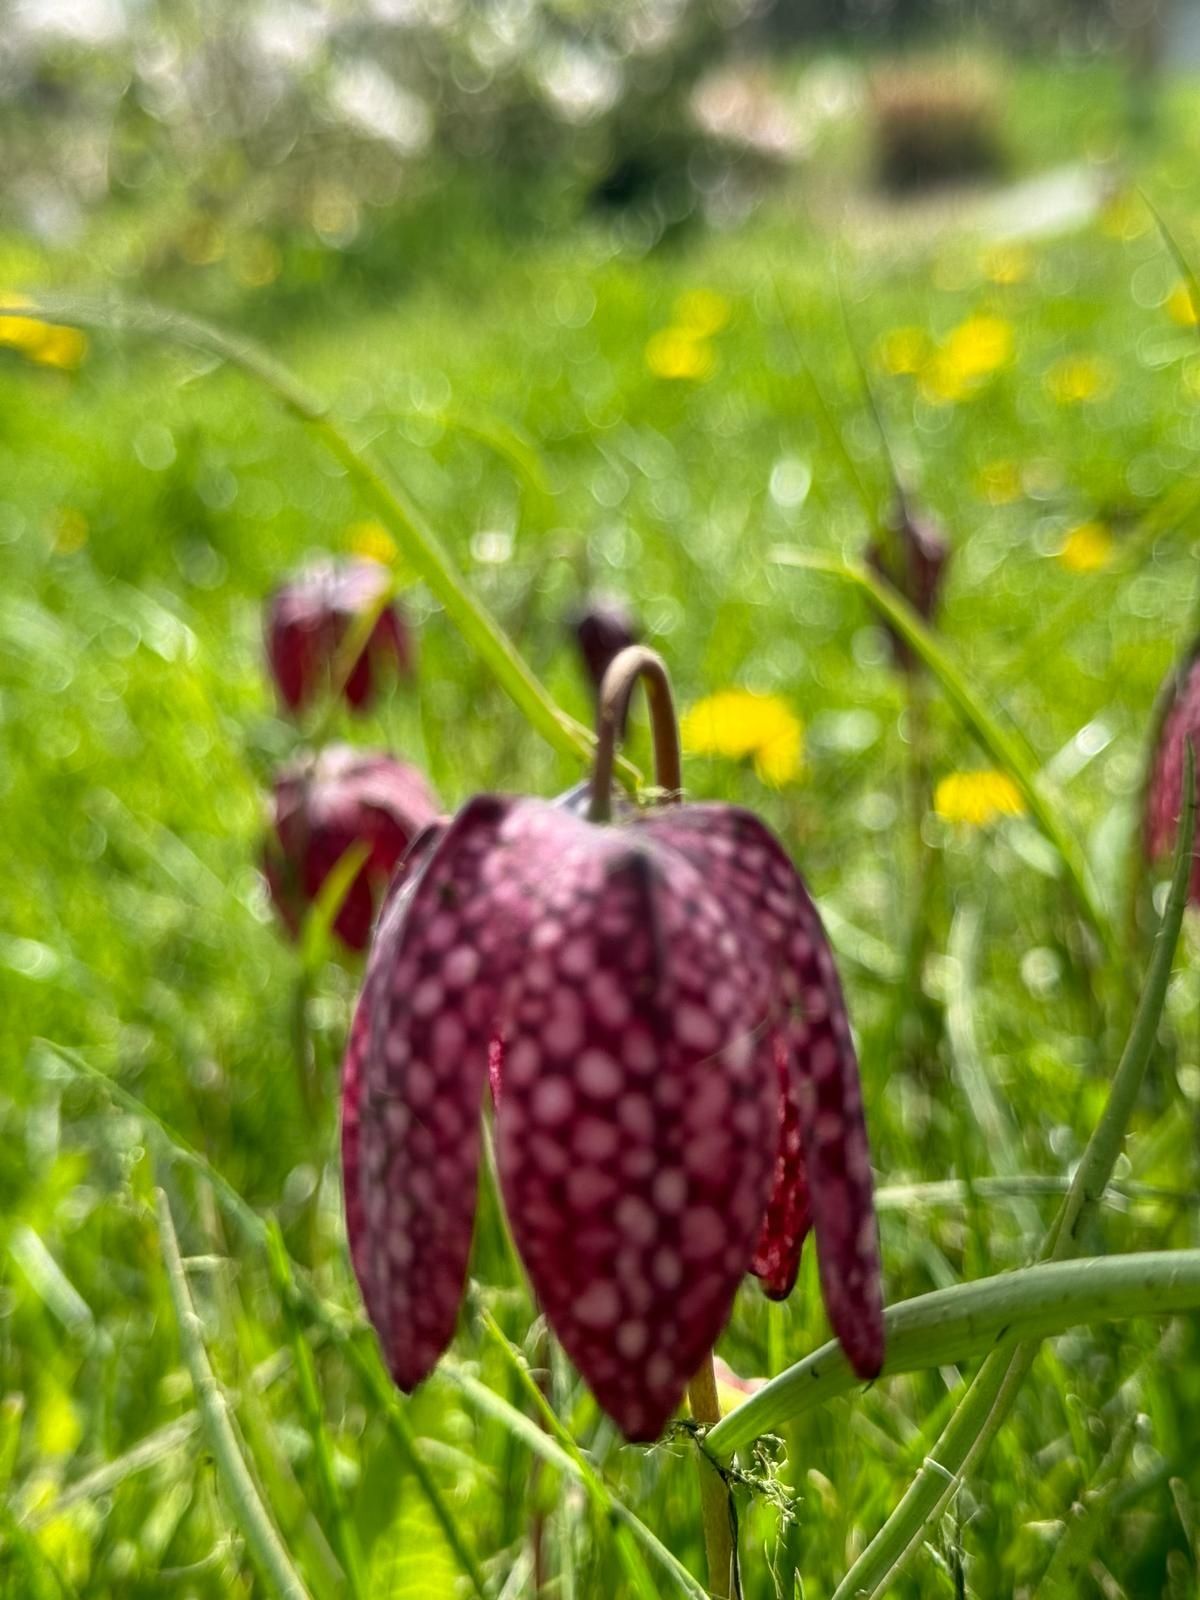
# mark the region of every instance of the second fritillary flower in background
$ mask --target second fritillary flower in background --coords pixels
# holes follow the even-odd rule
[[[281,770],[274,784],[272,831],[264,850],[264,870],[275,905],[293,938],[298,935],[306,913],[330,875],[348,852],[357,848],[363,857],[333,921],[334,930],[349,949],[362,950],[368,943],[375,912],[392,871],[417,836],[438,817],[439,806],[422,772],[387,755],[333,746],[314,756],[305,757]]]
[[[325,561],[306,568],[283,583],[267,601],[265,629],[269,665],[282,702],[289,711],[303,711],[321,695],[336,687],[354,709],[366,709],[374,698],[381,669],[390,669],[403,678],[413,675],[416,651],[409,627],[391,595],[392,578],[388,568],[371,559],[337,563]],[[340,657],[356,626],[367,628],[360,652],[352,663]]]
[[[866,563],[908,602],[923,620],[929,622],[935,618],[951,552],[949,541],[938,524],[928,513],[914,511],[905,498],[899,501],[890,524],[873,537],[866,550]],[[916,665],[911,648],[891,625],[886,624],[895,658],[907,672]]]
[[[34,315],[9,315],[0,316],[0,346],[11,348],[27,359],[39,365],[73,372],[82,364],[88,348],[87,336],[79,329],[44,321]],[[32,309],[32,303],[23,295],[0,295],[0,308],[10,313]]]
[[[590,685],[597,698],[609,664],[626,648],[638,642],[641,636],[641,629],[629,608],[620,600],[611,596],[597,594],[588,597],[569,618],[568,626],[577,646]]]
[[[1159,710],[1146,783],[1143,838],[1147,860],[1154,861],[1170,857],[1174,850],[1182,802],[1186,747],[1189,740],[1200,750],[1200,645],[1195,647],[1168,676],[1160,693]],[[1190,900],[1200,904],[1200,855],[1194,861],[1190,889]]]
[[[684,749],[693,754],[716,756],[734,760],[752,759],[759,779],[776,788],[799,777],[803,769],[803,724],[781,696],[739,689],[723,690],[696,703],[683,717],[680,730]]]

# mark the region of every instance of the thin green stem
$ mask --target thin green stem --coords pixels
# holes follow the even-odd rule
[[[286,1600],[310,1600],[310,1596],[258,1492],[238,1441],[228,1402],[209,1361],[203,1338],[203,1327],[193,1304],[182,1261],[172,1215],[165,1191],[157,1191],[157,1208],[163,1257],[184,1356],[191,1378],[204,1429],[221,1481],[254,1562],[271,1590]]]
[[[705,1449],[699,1449],[697,1459],[702,1516],[710,1594],[717,1600],[726,1600],[735,1591],[737,1551],[734,1535],[735,1513],[728,1484],[714,1461],[710,1459]],[[721,1420],[719,1400],[711,1351],[688,1386],[688,1401],[694,1419],[704,1430],[705,1443]]]

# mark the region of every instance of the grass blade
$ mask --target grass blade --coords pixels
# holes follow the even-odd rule
[[[255,1564],[273,1591],[285,1600],[310,1600],[309,1591],[296,1570],[281,1537],[259,1495],[237,1439],[226,1397],[213,1371],[203,1341],[202,1325],[191,1300],[170,1207],[164,1190],[156,1193],[162,1251],[185,1360],[189,1370],[205,1432],[220,1478]]]
[[[276,1220],[268,1220],[268,1258],[273,1278],[280,1293],[289,1332],[301,1402],[322,1492],[331,1526],[333,1544],[346,1578],[348,1593],[356,1600],[365,1595],[362,1555],[355,1527],[349,1517],[342,1488],[337,1478],[333,1446],[326,1427],[313,1354],[295,1310],[294,1278],[281,1231]]]
[[[511,1405],[504,1398],[451,1362],[444,1361],[439,1369],[467,1398],[477,1409],[492,1417],[537,1455],[591,1492],[585,1474],[590,1472],[607,1497],[607,1513],[637,1542],[672,1581],[674,1588],[696,1600],[708,1600],[707,1593],[700,1583],[633,1512],[611,1494],[577,1451],[571,1451],[544,1430],[531,1418]]]
[[[544,1429],[552,1435],[575,1464],[575,1476],[584,1488],[593,1507],[601,1521],[618,1530],[623,1526],[615,1513],[616,1498],[588,1460],[535,1381],[524,1356],[505,1335],[489,1311],[481,1310],[481,1320],[486,1333],[501,1353],[517,1381],[522,1393],[535,1409]],[[619,1537],[615,1542],[634,1592],[645,1600],[653,1600],[657,1592],[646,1568],[644,1559],[637,1545]]]
[[[326,1305],[291,1256],[287,1256],[297,1309],[343,1351],[382,1414],[395,1443],[416,1478],[478,1600],[488,1600],[482,1572],[459,1522],[421,1455],[404,1404],[381,1363],[377,1347],[358,1337],[363,1325],[347,1311]],[[266,1254],[269,1250],[269,1227],[229,1181],[199,1152],[134,1095],[73,1050],[42,1039],[40,1046],[71,1070],[100,1087],[128,1112],[139,1118],[164,1158],[188,1167],[209,1184],[219,1204],[249,1242]]]

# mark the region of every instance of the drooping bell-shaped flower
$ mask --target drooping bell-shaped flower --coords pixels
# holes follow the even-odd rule
[[[602,822],[536,799],[481,795],[417,845],[382,913],[344,1061],[343,1152],[348,1230],[355,1272],[396,1382],[410,1390],[429,1373],[453,1336],[473,1234],[483,1088],[492,1074],[499,1178],[514,1238],[549,1323],[603,1406],[632,1439],[657,1437],[727,1321],[741,1276],[753,1270],[774,1297],[790,1292],[810,1220],[816,1231],[823,1294],[832,1323],[855,1369],[866,1378],[880,1370],[883,1346],[876,1226],[856,1058],[833,958],[807,891],[778,840],[752,813],[725,805],[669,804]],[[661,661],[636,648],[614,662],[605,686],[591,816],[609,816],[614,737],[638,674],[645,674],[654,714],[659,786],[678,795],[678,737]]]
[[[570,616],[569,627],[578,649],[588,681],[598,701],[605,675],[613,660],[625,649],[638,642],[642,633],[629,608],[621,600],[605,595],[591,595]]]
[[[347,947],[360,951],[368,944],[374,914],[390,875],[418,834],[439,815],[439,806],[422,772],[387,755],[334,746],[282,768],[273,787],[272,829],[264,849],[264,871],[274,900],[287,929],[295,936],[330,873],[350,850],[357,848],[364,858],[346,891],[332,926]]]
[[[281,699],[290,712],[304,709],[332,687],[337,688],[354,709],[366,709],[373,699],[380,667],[387,667],[403,677],[413,674],[416,650],[408,626],[390,593],[392,580],[386,567],[372,560],[357,559],[340,563],[324,562],[308,567],[281,585],[267,601],[265,627],[268,662]],[[354,661],[341,659],[345,646],[353,647],[355,627],[367,629]]]
[[[1147,857],[1152,861],[1173,855],[1183,798],[1187,741],[1200,748],[1200,644],[1168,675],[1160,694],[1146,786],[1143,838]],[[1188,898],[1194,903],[1200,903],[1200,855],[1193,864]]]
[[[898,591],[925,621],[935,618],[951,551],[944,532],[929,514],[912,506],[906,496],[900,494],[888,525],[872,539],[866,550],[866,563]],[[887,629],[897,662],[908,672],[915,664],[910,645],[889,625]]]

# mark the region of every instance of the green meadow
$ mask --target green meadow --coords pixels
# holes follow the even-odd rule
[[[411,1399],[390,1389],[348,1265],[337,1142],[339,1065],[362,968],[315,928],[299,947],[284,938],[259,870],[268,794],[275,768],[316,737],[393,750],[423,767],[449,812],[480,791],[555,795],[586,775],[582,755],[539,735],[449,616],[405,530],[315,430],[214,350],[122,326],[118,301],[150,301],[255,340],[327,404],[346,440],[383,463],[555,703],[586,724],[593,710],[567,621],[586,592],[623,596],[668,664],[681,711],[744,690],[707,740],[685,721],[685,791],[750,807],[779,832],[827,919],[859,1047],[889,1305],[1030,1266],[1105,1109],[1166,903],[1170,863],[1143,862],[1139,808],[1160,683],[1196,633],[1200,344],[1185,278],[1147,202],[1186,255],[1200,251],[1200,87],[1168,78],[1152,126],[1130,137],[1114,68],[1019,68],[1006,114],[1009,207],[865,199],[853,120],[822,133],[802,172],[765,184],[747,212],[650,240],[560,191],[449,169],[409,206],[375,213],[360,248],[231,214],[197,240],[186,188],[111,203],[53,251],[12,228],[0,238],[3,293],[100,296],[100,316],[48,361],[0,323],[0,1582],[12,1597],[198,1597],[286,1593],[255,1546],[256,1515],[273,1525],[285,1565],[309,1596],[600,1596],[704,1592],[695,1438],[681,1422],[655,1447],[627,1446],[542,1329],[485,1182],[466,1302],[451,1353]],[[1038,1337],[986,1456],[960,1476],[887,1591],[906,1596],[1193,1595],[1200,1575],[1200,1209],[1200,939],[1186,916],[1172,969],[1161,964],[1141,1042],[1144,1076],[1073,1246],[1080,1258],[1186,1251],[1190,1291],[1160,1261],[1069,1308],[1066,1277],[1026,1330]],[[911,1347],[906,1369],[775,1417],[740,1445],[731,1479],[746,1600],[831,1597],[935,1449],[973,1374],[1008,1329],[1004,1322]],[[419,672],[358,717],[330,707],[297,722],[281,716],[263,662],[262,601],[288,571],[322,553],[383,558],[419,640]],[[952,547],[927,667],[901,672],[860,559],[893,497],[893,471]],[[776,1306],[747,1278],[717,1353],[743,1378],[774,1378],[829,1339],[810,1240],[795,1293]],[[1070,167],[1083,207],[1036,206],[1020,186]],[[755,759],[752,717],[797,732],[794,760]],[[640,707],[625,752],[644,775],[651,755]]]

